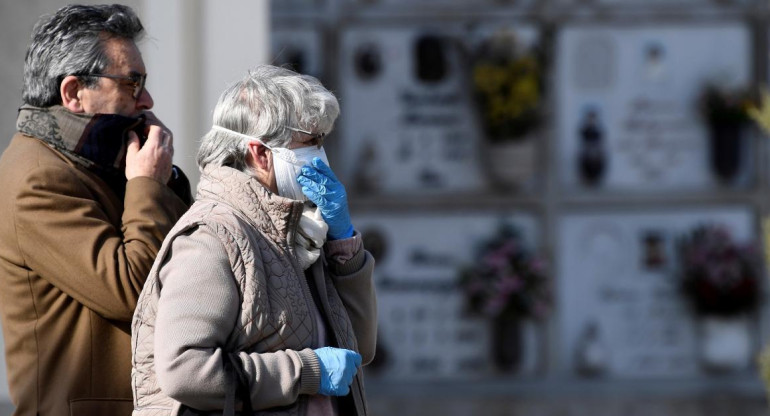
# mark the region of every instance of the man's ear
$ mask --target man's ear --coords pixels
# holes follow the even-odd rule
[[[81,99],[80,98],[79,93],[83,86],[77,76],[69,75],[63,79],[60,85],[60,93],[62,100],[62,105],[70,111],[74,113],[83,113],[84,111]]]

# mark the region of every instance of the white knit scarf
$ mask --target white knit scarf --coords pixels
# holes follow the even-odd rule
[[[303,270],[307,270],[312,264],[316,262],[320,255],[320,249],[325,242],[328,229],[328,226],[322,218],[320,211],[317,207],[310,207],[306,205],[303,210],[302,216],[299,223],[298,231],[295,238],[295,250],[297,259]]]

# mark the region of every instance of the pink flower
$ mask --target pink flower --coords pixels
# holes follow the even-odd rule
[[[542,259],[538,258],[535,258],[532,262],[530,266],[532,272],[538,274],[544,273],[546,268],[545,263]]]
[[[490,253],[483,257],[483,263],[488,266],[497,269],[503,268],[507,264],[508,260],[507,256],[505,254],[498,251]]]
[[[519,231],[506,227],[501,229],[499,234],[490,240],[482,243],[475,263],[462,271],[460,284],[468,297],[469,305],[475,312],[494,317],[504,313],[512,313],[524,316],[533,316],[547,313],[550,300],[549,282],[544,261],[528,252],[522,242]]]
[[[546,303],[544,302],[536,302],[533,308],[533,316],[538,319],[541,319],[547,316],[550,311],[550,309]]]
[[[690,299],[701,313],[730,314],[748,311],[756,306],[759,298],[757,289],[760,273],[757,267],[761,260],[759,251],[751,244],[741,245],[733,241],[728,228],[721,225],[706,225],[698,227],[683,239],[679,246],[683,271],[683,284]]]
[[[500,314],[504,309],[507,303],[507,297],[500,294],[498,294],[491,297],[484,307],[484,314],[491,316],[496,316]]]
[[[477,280],[473,280],[475,281],[470,282],[466,287],[469,293],[473,295],[482,293],[485,289],[486,288],[483,282]]]
[[[508,274],[503,276],[497,284],[498,290],[506,294],[512,293],[518,290],[523,287],[523,282],[521,278],[517,275],[512,275]]]
[[[509,240],[504,243],[503,244],[500,249],[501,252],[506,255],[514,255],[519,252],[518,244],[514,241]]]

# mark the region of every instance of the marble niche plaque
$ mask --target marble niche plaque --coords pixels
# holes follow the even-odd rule
[[[700,374],[698,363],[696,323],[694,314],[679,291],[677,284],[677,257],[675,253],[676,240],[696,226],[706,223],[722,224],[729,228],[734,239],[741,242],[754,241],[754,216],[749,209],[741,207],[701,208],[684,211],[633,213],[598,212],[591,214],[567,214],[559,225],[560,246],[557,256],[559,266],[558,285],[561,344],[561,355],[569,371],[580,374],[622,379],[660,378],[665,379],[693,377]],[[584,366],[587,350],[590,360],[599,361],[592,369]],[[585,347],[587,339],[599,347],[591,352]],[[598,358],[589,356],[597,351]]]
[[[557,63],[558,151],[561,184],[568,189],[587,188],[636,191],[701,190],[717,187],[721,183],[709,164],[709,134],[697,110],[698,98],[705,83],[710,82],[727,87],[749,86],[751,50],[749,28],[737,23],[720,24],[635,26],[606,25],[566,27],[560,34]],[[745,155],[735,183],[746,183],[750,178],[751,158]],[[749,141],[745,139],[744,152],[750,152]]]
[[[340,69],[340,100],[342,112],[339,128],[342,135],[340,156],[346,162],[340,171],[357,195],[412,193],[444,194],[456,192],[470,192],[484,190],[489,185],[480,163],[480,130],[471,113],[467,56],[473,36],[463,26],[447,24],[439,28],[432,26],[350,26],[341,32]],[[533,28],[522,25],[515,30],[527,33],[522,38],[532,37]]]
[[[488,320],[467,315],[463,296],[457,283],[459,269],[473,260],[476,245],[493,235],[502,221],[517,226],[528,244],[536,244],[536,218],[525,214],[502,217],[480,213],[465,215],[439,214],[357,216],[354,221],[364,238],[364,244],[376,259],[375,275],[379,320],[378,357],[368,373],[387,379],[463,379],[483,377],[492,371],[489,354],[489,329]]]

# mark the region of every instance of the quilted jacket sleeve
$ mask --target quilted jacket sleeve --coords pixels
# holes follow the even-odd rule
[[[226,352],[223,348],[236,324],[240,306],[239,294],[226,251],[218,238],[208,228],[198,228],[190,234],[177,237],[172,243],[171,256],[159,271],[162,287],[158,304],[155,333],[155,366],[160,387],[167,396],[191,407],[202,410],[217,410],[223,407],[226,385],[223,367]],[[242,363],[242,369],[253,382],[251,392],[254,410],[293,404],[301,394],[315,394],[319,388],[320,372],[317,357],[311,349],[297,351],[288,349],[271,353],[238,353],[236,362]]]
[[[353,237],[347,239],[330,241],[324,246],[334,284],[344,304],[351,322],[357,341],[363,364],[368,364],[373,360],[375,352],[377,335],[377,306],[373,273],[375,261],[371,254],[364,249],[361,234],[356,231]]]
[[[97,200],[94,189],[87,187],[72,169],[59,166],[42,166],[31,170],[23,179],[22,191],[16,195],[15,219],[17,241],[27,267],[76,300],[107,319],[130,322],[141,290],[165,235],[188,207],[166,186],[150,178],[142,177],[133,179],[127,183],[121,227],[115,226]]]

